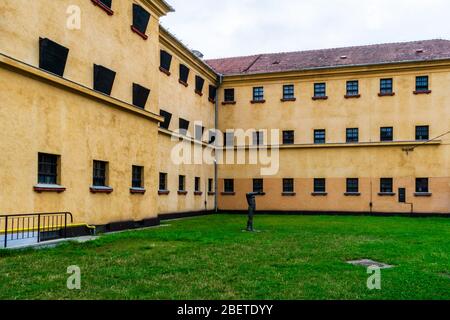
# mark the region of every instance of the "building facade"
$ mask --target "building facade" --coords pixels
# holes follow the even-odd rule
[[[204,61],[160,25],[159,19],[173,10],[164,0],[71,0],[51,1],[5,0],[1,2],[0,37],[0,119],[2,126],[0,213],[73,212],[76,222],[100,225],[126,221],[148,221],[153,224],[166,215],[246,209],[245,193],[255,190],[265,192],[258,200],[258,210],[290,212],[354,212],[449,214],[450,210],[450,114],[450,41],[439,40],[212,60]],[[261,176],[261,165],[217,162],[218,155],[226,154],[234,158],[240,152],[279,148],[278,169],[273,175]],[[202,154],[202,160],[178,164],[172,157],[180,145]],[[253,132],[243,144],[238,143],[231,131],[237,129]],[[213,161],[205,161],[203,154],[210,154]],[[276,140],[269,132],[279,130]],[[213,132],[217,128],[226,136]]]

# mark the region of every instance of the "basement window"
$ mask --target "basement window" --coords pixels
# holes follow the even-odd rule
[[[180,64],[179,69],[179,82],[185,86],[187,87],[188,85],[188,79],[190,71],[190,69],[186,66],[182,64]]]
[[[285,178],[287,179],[283,179],[283,193],[294,193],[294,179],[290,178]]]
[[[263,193],[264,191],[264,183],[263,179],[253,179],[253,192]]]
[[[359,192],[359,179],[355,178],[348,178],[347,181],[346,185],[347,193],[354,194]]]
[[[211,85],[209,85],[209,96],[208,100],[212,103],[215,103],[216,101],[217,88],[215,86]]]
[[[185,135],[187,135],[189,128],[190,122],[187,120],[180,118],[179,121],[179,128],[180,134]]]
[[[167,52],[163,50],[161,50],[160,53],[160,71],[170,76],[170,70],[172,59],[172,55],[171,55]]]
[[[417,178],[416,181],[416,192],[419,193],[429,193],[429,179],[427,178]]]
[[[95,65],[94,63],[94,90],[101,92],[107,95],[110,95],[111,93],[115,78],[116,74],[117,73],[107,68],[100,65]]]
[[[393,193],[393,178],[381,178],[380,181],[380,193],[385,194],[389,193]]]
[[[131,27],[132,30],[139,35],[145,40],[149,39],[146,33],[150,17],[150,13],[149,13],[143,8],[139,5],[135,4],[133,4],[133,24]]]
[[[142,86],[135,83],[133,83],[133,105],[134,105],[144,110],[150,93],[150,89],[148,89]]]
[[[160,123],[160,127],[164,129],[169,130],[170,122],[171,124],[172,114],[166,111],[162,110],[160,110],[160,114],[164,119],[164,121]]]
[[[204,94],[202,93],[205,80],[201,77],[200,76],[196,76],[195,79],[195,93],[201,96]]]
[[[325,193],[326,191],[326,179],[321,178],[317,178],[315,179],[314,180],[314,193]]]
[[[69,49],[49,39],[45,38],[39,38],[39,68],[50,72],[61,77],[63,77],[68,56]]]
[[[108,15],[113,15],[114,13],[111,8],[112,8],[112,0],[91,0],[93,4],[99,7],[105,11]]]
[[[227,193],[234,193],[234,179],[225,179],[224,182],[224,192]]]

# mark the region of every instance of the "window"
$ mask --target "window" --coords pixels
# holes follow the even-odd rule
[[[283,131],[283,144],[287,145],[291,145],[295,143],[295,131],[291,130],[287,130],[289,131]]]
[[[234,133],[232,132],[225,132],[224,135],[224,146],[229,147],[234,146]]]
[[[416,181],[416,192],[419,193],[429,193],[429,179],[427,178],[417,178]]]
[[[209,193],[213,193],[214,191],[214,179],[210,178],[209,180],[208,178],[208,191]]]
[[[294,87],[294,85],[284,85],[283,88],[283,99],[287,100],[291,100],[295,98]]]
[[[196,76],[195,79],[195,92],[200,95],[203,95],[203,93],[202,93],[205,80],[201,77],[200,76]]]
[[[263,179],[253,179],[253,192],[260,192],[260,193],[264,192],[264,190]]]
[[[179,69],[180,67],[179,74],[179,79],[181,83],[187,86],[188,79],[190,71],[190,69],[186,66],[182,64],[180,64]]]
[[[380,130],[380,140],[383,141],[393,141],[393,127],[382,127]]]
[[[264,101],[264,88],[262,87],[254,87],[253,90],[253,101]]]
[[[224,182],[224,192],[227,193],[234,193],[234,179],[225,179]]]
[[[224,101],[227,102],[235,102],[235,89],[225,89],[224,92]]]
[[[203,126],[199,125],[195,125],[195,139],[199,141],[202,141],[203,140],[203,136],[205,128]]]
[[[355,178],[349,178],[348,177],[346,187],[347,189],[347,193],[358,193],[359,191],[359,179]]]
[[[325,144],[326,142],[326,130],[322,129],[318,129],[320,130],[314,130],[314,143],[317,144]]]
[[[380,192],[383,193],[393,193],[393,179],[391,178],[381,178],[380,181]]]
[[[179,121],[179,128],[180,134],[187,135],[189,128],[190,122],[184,119],[180,118]]]
[[[132,166],[132,188],[143,188],[143,176],[144,168],[141,166]]]
[[[358,96],[359,94],[359,82],[357,81],[347,81],[347,85],[346,86],[347,90],[347,94],[346,95],[351,97],[352,96]]]
[[[112,6],[112,0],[92,0],[93,4],[98,6],[105,11],[109,15],[113,15],[114,12],[111,10]]]
[[[429,139],[429,126],[416,126],[416,140],[424,141],[428,141]]]
[[[290,178],[286,178],[288,179],[283,179],[283,193],[294,193],[294,179]]]
[[[172,114],[166,111],[162,110],[160,110],[160,114],[164,119],[164,121],[160,123],[160,127],[168,130],[170,126],[170,123],[172,118]]]
[[[186,191],[185,188],[185,181],[186,177],[183,175],[179,175],[179,179],[178,190],[182,192]]]
[[[159,191],[166,191],[168,190],[167,185],[167,173],[159,173]]]
[[[100,65],[94,65],[94,90],[101,92],[107,95],[110,95],[111,93],[115,78],[116,74],[117,73],[107,68]]]
[[[57,185],[58,183],[58,168],[59,156],[50,154],[38,153],[38,184]]]
[[[387,79],[381,79],[380,82],[380,94],[392,94],[393,92],[393,79],[391,78]]]
[[[107,171],[108,163],[103,161],[94,161],[93,164],[93,186],[96,187],[106,187],[107,185]]]
[[[346,133],[346,142],[348,143],[352,143],[359,142],[359,129],[357,128],[347,128]]]
[[[317,83],[315,84],[314,85],[314,97],[326,97],[326,83]]]
[[[264,144],[264,138],[263,133],[262,131],[258,131],[253,133],[253,145],[255,146],[259,146]]]
[[[195,192],[201,192],[201,181],[200,177],[195,177]]]
[[[133,83],[133,105],[134,105],[140,108],[145,109],[145,106],[147,102],[150,92],[150,90],[146,88],[135,83]]]
[[[133,4],[133,21],[132,30],[138,34],[145,39],[147,39],[146,32],[148,25],[150,17],[150,13],[149,13],[143,8],[139,5],[135,4]]]
[[[172,59],[172,55],[171,55],[167,52],[163,50],[161,50],[160,53],[160,70],[168,75],[170,75],[170,70]]]
[[[209,85],[209,101],[213,103],[215,103],[216,99],[217,88],[215,86],[211,85]]]
[[[429,91],[429,77],[427,76],[420,76],[416,77],[416,91],[419,92],[425,92]]]
[[[50,72],[61,77],[63,77],[68,56],[69,49],[58,44],[49,39],[45,38],[39,38],[39,68]]]
[[[314,180],[314,193],[325,193],[326,191],[326,180],[322,178],[317,178],[315,179]]]

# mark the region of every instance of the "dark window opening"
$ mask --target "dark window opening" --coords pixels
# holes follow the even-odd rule
[[[357,128],[348,128],[346,131],[346,142],[349,143],[354,143],[359,142],[359,129]]]
[[[393,191],[393,179],[391,178],[381,178],[380,181],[380,192],[383,193],[392,193]]]
[[[416,181],[416,192],[419,193],[429,193],[429,179],[427,178],[417,178]]]
[[[293,193],[294,191],[294,179],[290,178],[286,178],[288,179],[283,179],[283,193]]]
[[[133,4],[133,26],[141,35],[145,36],[149,21],[150,17],[150,13],[140,6],[136,4]]]
[[[201,181],[200,177],[195,177],[195,192],[200,192],[201,190]]]
[[[58,183],[58,164],[59,156],[55,155],[39,153],[38,156],[38,184],[57,185]]]
[[[113,7],[112,6],[112,0],[97,0],[100,2],[104,5],[108,7],[109,8]]]
[[[205,80],[201,77],[200,76],[196,76],[195,79],[195,92],[198,94],[202,95]]]
[[[234,179],[225,179],[224,182],[224,192],[227,193],[233,193],[234,191]]]
[[[45,38],[39,38],[39,68],[43,69],[61,77],[63,77],[68,56],[69,49],[56,43],[49,39]]]
[[[172,55],[171,55],[167,52],[163,50],[161,50],[160,53],[160,68],[170,74],[170,71],[172,59]]]
[[[214,179],[210,179],[212,178],[208,179],[208,192],[210,193],[214,192]]]
[[[171,122],[172,116],[172,114],[166,111],[162,110],[160,110],[160,114],[164,119],[164,121],[160,123],[160,127],[168,130]]]
[[[382,127],[380,130],[380,140],[383,141],[393,141],[393,127]]]
[[[317,193],[325,193],[326,191],[326,180],[322,178],[318,178],[314,179],[314,192]]]
[[[225,89],[224,92],[224,101],[227,102],[235,102],[235,89]]]
[[[314,97],[326,97],[326,84],[324,83],[318,83],[314,84]]]
[[[180,77],[179,79],[183,84],[187,84],[190,71],[190,69],[186,66],[182,64],[180,64],[180,68],[179,73],[180,71],[179,77]]]
[[[107,68],[100,65],[94,65],[94,90],[101,92],[107,95],[110,95],[113,87],[114,81],[117,73]]]
[[[416,140],[423,141],[428,141],[429,139],[429,126],[417,126],[416,129]]]
[[[350,178],[348,179],[347,180],[347,193],[358,193],[359,191],[359,179],[355,178]]]
[[[314,130],[314,143],[317,144],[325,144],[326,142],[326,130],[322,129],[317,129],[319,130]]]
[[[416,91],[419,92],[428,91],[429,89],[429,77],[427,76],[420,76],[416,77]]]
[[[159,191],[166,191],[168,190],[167,185],[167,173],[159,173]]]
[[[209,85],[209,101],[214,102],[216,101],[217,88],[214,86],[213,85]]]
[[[184,192],[185,191],[186,191],[185,185],[185,181],[186,177],[183,175],[179,175],[179,181],[178,188],[179,186],[178,191]]]
[[[347,96],[355,96],[359,95],[359,82],[357,81],[347,81],[347,86],[346,84],[347,90]]]
[[[93,186],[96,187],[106,187],[107,185],[107,162],[101,161],[94,161],[93,164]]]
[[[141,166],[132,166],[132,188],[143,188],[143,174],[144,168]]]
[[[180,118],[179,121],[179,130],[181,134],[186,135],[189,129],[190,122],[184,119]]]
[[[294,85],[284,85],[283,88],[283,99],[294,99],[295,97],[294,89]]]
[[[283,131],[283,144],[287,145],[291,145],[294,144],[295,136],[295,131],[291,130],[287,131]]]
[[[393,79],[389,78],[391,79],[381,79],[380,82],[380,93],[383,94],[392,94],[393,92]]]
[[[264,186],[263,179],[253,179],[253,192],[258,192],[260,193],[264,192]]]
[[[263,101],[264,99],[264,88],[262,87],[256,87],[254,88],[253,89],[253,101]]]
[[[138,84],[134,83],[133,84],[133,105],[134,105],[140,108],[144,109],[148,99],[150,93],[150,89],[144,87]]]

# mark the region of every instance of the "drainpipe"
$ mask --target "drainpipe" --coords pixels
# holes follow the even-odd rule
[[[215,179],[214,177],[215,189],[215,200],[214,198],[215,206],[215,213],[218,213],[218,171],[217,154],[215,150],[214,155],[215,159],[214,160],[214,173]],[[223,76],[219,74],[218,79],[218,83],[216,92],[215,103],[215,130],[219,129],[218,128],[218,123],[219,97],[219,90],[223,82]],[[216,148],[217,146],[217,136],[215,142]]]

